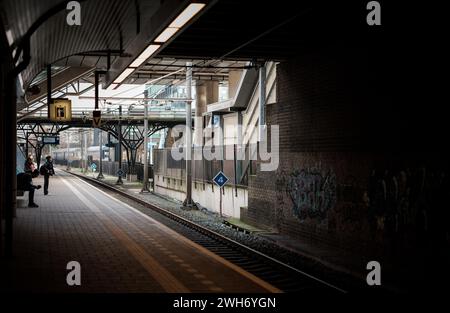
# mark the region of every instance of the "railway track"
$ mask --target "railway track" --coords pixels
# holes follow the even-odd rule
[[[327,291],[333,293],[346,293],[347,291],[323,280],[282,262],[274,258],[226,237],[222,235],[157,206],[144,201],[136,197],[98,180],[74,173],[65,172],[120,195],[152,210],[152,214],[145,213],[196,243],[271,284],[284,292],[306,292]]]

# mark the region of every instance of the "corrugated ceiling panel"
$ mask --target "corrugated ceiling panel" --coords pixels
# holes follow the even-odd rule
[[[111,49],[120,49],[121,36],[124,49],[136,35],[136,1],[141,9],[141,20],[149,17],[159,5],[160,1],[156,0],[147,1],[143,0],[138,1],[132,0],[89,0],[81,2],[81,26],[69,26],[66,21],[68,11],[64,10],[49,18],[31,37],[31,64],[21,73],[26,87],[31,81],[48,63],[55,62],[68,56],[89,51]],[[49,9],[61,1],[55,0],[3,0],[1,3],[2,15],[7,28],[11,29],[15,41],[22,36],[37,19]]]

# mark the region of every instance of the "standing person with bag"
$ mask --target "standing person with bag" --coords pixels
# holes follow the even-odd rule
[[[54,170],[51,156],[47,156],[46,158],[46,162],[41,166],[40,171],[41,175],[45,176],[44,177],[44,195],[48,195],[49,177],[54,175]]]

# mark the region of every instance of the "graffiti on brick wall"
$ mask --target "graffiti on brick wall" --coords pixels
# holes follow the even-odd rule
[[[314,169],[304,169],[294,171],[287,179],[287,192],[291,199],[294,207],[292,209],[295,215],[301,220],[308,218],[317,218],[321,220],[326,218],[328,211],[333,208],[336,203],[337,186],[336,179],[336,175],[331,171],[325,172]]]
[[[444,203],[445,193],[448,186],[448,181],[444,172],[436,172],[430,171],[425,168],[418,168],[416,169],[384,170],[374,170],[370,176],[368,189],[369,207],[369,217],[371,220],[372,227],[382,231],[386,231],[392,234],[397,233],[401,233],[411,228],[419,232],[427,231],[430,227],[430,224],[435,224],[446,219],[444,211],[439,209]]]

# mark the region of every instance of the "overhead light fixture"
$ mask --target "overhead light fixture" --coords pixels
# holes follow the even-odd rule
[[[136,68],[138,67],[153,55],[160,47],[160,45],[154,44],[150,44],[135,60],[131,63],[129,67]]]
[[[109,90],[113,90],[117,88],[119,84],[117,83],[113,83],[106,89]]]
[[[160,48],[162,44],[166,42],[174,35],[185,25],[197,14],[207,5],[203,3],[191,3],[172,21],[170,25],[163,30],[159,35],[127,68],[114,80],[113,84],[120,84],[135,70],[139,67],[147,60]]]
[[[163,43],[169,40],[179,29],[180,28],[175,28],[167,27],[155,40],[155,42],[158,42]]]
[[[119,84],[123,82],[135,69],[133,68],[126,68],[114,81],[115,84]]]
[[[184,9],[177,17],[168,27],[171,28],[181,28],[195,16],[199,11],[204,8],[206,4],[202,3],[192,3]]]
[[[200,3],[192,3],[182,11],[168,27],[155,39],[155,42],[164,43],[166,42],[177,32],[199,12],[201,11],[206,4]]]

